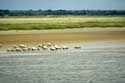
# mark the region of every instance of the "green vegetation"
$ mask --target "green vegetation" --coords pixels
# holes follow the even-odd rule
[[[12,17],[0,18],[0,30],[32,30],[37,29],[35,30],[50,29],[59,29],[72,28],[76,28],[93,27],[125,27],[125,16],[61,16],[49,17],[45,16],[47,17],[27,17],[29,18],[21,17],[23,18],[19,17]]]

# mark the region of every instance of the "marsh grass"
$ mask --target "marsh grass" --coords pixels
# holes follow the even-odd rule
[[[98,16],[100,17],[96,16],[89,16],[91,17],[87,16],[67,16],[65,17],[45,17],[37,18],[39,17],[23,18],[25,17],[21,18],[19,17],[11,18],[13,17],[7,18],[0,18],[0,30],[35,30],[52,29],[59,29],[72,28],[76,28],[93,27],[125,27],[125,16]]]

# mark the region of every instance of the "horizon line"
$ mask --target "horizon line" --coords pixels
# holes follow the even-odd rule
[[[84,10],[95,11],[125,11],[125,10],[121,9],[73,9],[75,10],[71,9],[5,9],[1,8],[3,9],[0,8],[0,10],[4,10],[17,11],[21,11],[26,10],[24,11],[29,10],[34,10],[32,11],[39,10],[43,10],[43,11],[48,10],[57,11],[55,10],[60,10],[73,11],[80,11]]]

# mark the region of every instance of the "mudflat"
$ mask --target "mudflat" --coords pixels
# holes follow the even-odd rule
[[[0,43],[7,45],[12,44],[21,44],[19,43],[28,44],[48,43],[47,42],[59,43],[80,42],[86,42],[95,41],[112,40],[125,40],[125,28],[85,28],[79,29],[75,28],[77,29],[67,29],[51,30],[16,30],[4,31],[0,31]]]

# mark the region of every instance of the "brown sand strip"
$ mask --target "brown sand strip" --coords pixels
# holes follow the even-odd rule
[[[39,31],[35,30],[21,31],[0,31],[0,43],[5,44],[21,44],[19,43],[32,44],[43,43],[50,42],[59,43],[76,42],[81,42],[103,40],[124,40],[125,38],[125,28],[90,28],[92,29],[88,28],[84,28],[86,29],[73,29],[57,30],[37,30]]]

